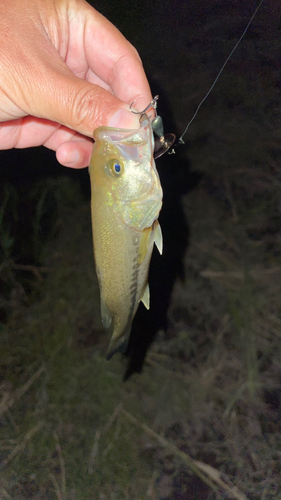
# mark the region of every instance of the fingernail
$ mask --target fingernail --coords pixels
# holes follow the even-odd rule
[[[78,163],[80,159],[80,155],[78,151],[77,150],[73,150],[69,152],[66,158],[66,162],[64,162],[68,165],[74,164]]]
[[[116,113],[112,115],[108,122],[108,126],[111,127],[117,128],[132,129],[138,129],[139,127],[139,115],[133,113],[124,109],[119,109]]]

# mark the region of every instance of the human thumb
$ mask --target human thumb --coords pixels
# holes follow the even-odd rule
[[[59,123],[84,135],[91,137],[94,129],[100,126],[107,126],[119,128],[135,129],[139,127],[139,116],[130,111],[130,105],[122,101],[100,86],[90,83],[77,77],[70,72],[66,75],[57,75],[53,79],[49,72],[48,81],[43,87],[36,88],[38,92],[44,92],[44,95],[38,96],[32,107],[36,107],[35,115],[40,117],[45,118]]]

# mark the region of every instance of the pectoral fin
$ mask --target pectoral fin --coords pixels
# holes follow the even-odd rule
[[[157,247],[159,251],[160,255],[162,255],[163,247],[163,238],[161,229],[160,225],[158,221],[155,221],[154,236],[154,240]]]
[[[149,310],[150,306],[150,292],[148,283],[147,283],[142,297],[141,300],[146,308],[147,309]]]

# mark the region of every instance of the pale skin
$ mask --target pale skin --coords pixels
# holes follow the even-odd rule
[[[130,111],[130,104],[135,101],[134,107],[140,111],[144,109],[152,99],[150,88],[137,51],[109,21],[83,0],[0,0],[0,149],[23,148],[43,145],[55,151],[58,161],[63,165],[75,168],[83,168],[89,164],[93,144],[91,139],[94,129],[102,125],[106,125],[123,128],[139,128],[139,117]]]

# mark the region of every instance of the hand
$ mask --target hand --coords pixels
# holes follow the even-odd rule
[[[101,125],[125,128],[139,128],[139,116],[129,112],[129,105],[135,100],[134,107],[140,111],[145,108],[152,99],[150,89],[137,51],[110,22],[83,0],[0,0],[0,149],[21,148],[43,145],[56,151],[57,159],[61,164],[75,168],[86,167],[89,163],[92,147],[92,134],[94,129]]]

